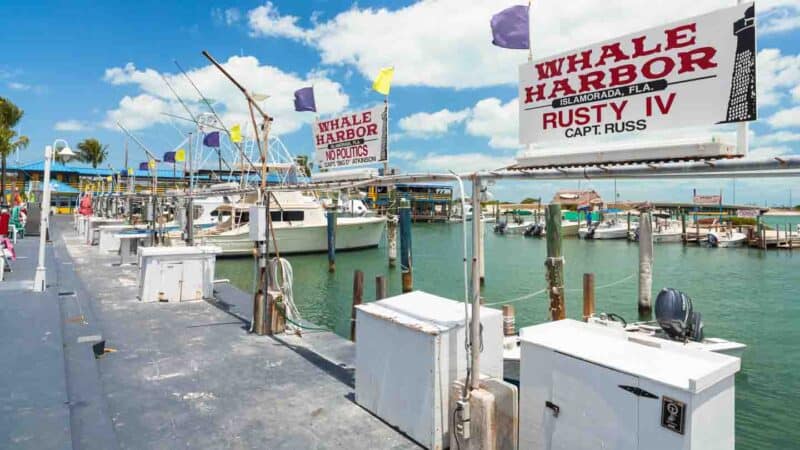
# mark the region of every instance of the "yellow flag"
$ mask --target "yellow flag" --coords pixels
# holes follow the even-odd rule
[[[374,80],[372,88],[376,91],[384,95],[389,95],[391,84],[393,77],[394,71],[394,67],[389,67],[380,69],[379,73],[375,80]]]
[[[231,135],[231,141],[235,143],[238,143],[242,141],[241,130],[241,126],[237,124],[232,127],[230,131]]]
[[[184,162],[185,160],[185,150],[182,148],[181,148],[177,150],[175,156],[175,162]]]
[[[154,159],[150,159],[148,162],[148,167],[151,169],[155,169],[156,167],[156,161]]]
[[[130,167],[128,169],[127,167],[127,172],[128,176],[133,176],[134,172],[134,169]]]

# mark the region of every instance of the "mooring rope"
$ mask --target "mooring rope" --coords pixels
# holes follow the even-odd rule
[[[536,296],[547,292],[549,288],[545,288],[529,294],[509,300],[489,303],[486,303],[482,306],[495,306],[499,305],[510,304],[529,299]],[[636,276],[638,273],[633,273],[621,279],[608,284],[595,287],[595,290],[605,289],[623,283]],[[565,289],[565,291],[582,291],[582,288],[572,288],[570,289]]]

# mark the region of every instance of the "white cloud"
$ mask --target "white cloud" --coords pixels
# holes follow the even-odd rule
[[[800,91],[797,87],[800,83],[800,54],[794,55],[783,55],[780,49],[768,48],[758,52],[757,59],[757,86],[758,90],[757,99],[760,106],[770,106],[778,104],[788,95],[788,90],[794,87],[795,98],[800,99]]]
[[[793,4],[785,4],[764,15],[759,20],[758,30],[760,34],[767,34],[780,33],[800,28],[800,6],[796,2]]]
[[[785,131],[778,131],[778,132],[762,135],[757,135],[752,138],[751,142],[758,145],[768,145],[780,143],[800,142],[800,133]]]
[[[393,65],[397,68],[394,84],[398,86],[426,86],[464,88],[517,83],[517,66],[526,59],[526,52],[501,49],[492,45],[489,21],[492,15],[509,6],[508,0],[483,0],[479,2],[465,2],[461,0],[422,0],[395,10],[356,6],[308,29],[301,28],[295,16],[280,16],[271,2],[249,11],[251,33],[255,36],[281,36],[308,43],[319,49],[324,64],[354,66],[364,77],[371,79],[382,66]],[[578,47],[732,5],[731,0],[675,0],[645,7],[637,0],[608,0],[601,2],[594,0],[537,0],[531,8],[531,39],[534,57],[550,55],[568,49]],[[796,0],[764,0],[759,5],[759,18],[769,24],[781,16],[772,12],[797,8]]]
[[[792,154],[792,152],[790,148],[786,146],[765,146],[751,149],[748,152],[746,159],[757,159],[772,158]]]
[[[433,172],[448,172],[452,170],[457,173],[464,172],[471,172],[483,170],[492,170],[505,167],[514,163],[514,159],[510,157],[479,153],[444,154],[430,153],[419,157],[416,163],[416,169]]]
[[[229,9],[214,8],[211,12],[212,17],[216,23],[223,23],[227,25],[232,25],[239,22],[242,17],[241,11],[237,8],[227,8]]]
[[[439,135],[447,133],[451,126],[466,120],[469,114],[469,109],[457,111],[451,111],[447,109],[443,109],[433,113],[419,112],[403,118],[399,122],[399,127],[410,135],[423,137]]]
[[[264,5],[258,7],[248,12],[248,21],[252,36],[256,37],[261,36],[268,37],[282,37],[294,39],[304,39],[308,36],[308,32],[297,25],[298,17],[292,16],[281,16],[276,8],[271,1],[267,1]]]
[[[794,107],[780,110],[767,119],[767,123],[774,128],[779,128],[800,127],[800,106],[796,106]]]
[[[67,120],[56,122],[54,126],[54,130],[59,131],[85,131],[91,129],[91,127],[88,123],[77,120]]]
[[[514,99],[504,104],[498,98],[487,98],[476,103],[466,124],[466,132],[473,136],[489,138],[489,146],[493,148],[520,148],[518,133],[518,100]]]
[[[295,112],[293,106],[293,94],[299,87],[314,85],[317,108],[320,114],[328,114],[341,111],[349,105],[349,98],[343,91],[340,84],[329,79],[324,72],[312,72],[303,77],[283,71],[275,67],[261,64],[256,57],[249,56],[232,56],[221,65],[244,86],[252,92],[266,94],[271,96],[261,104],[262,108],[275,119],[272,130],[277,134],[288,133],[298,130],[302,124],[313,121],[313,114]],[[183,116],[187,115],[165,84],[160,73],[152,69],[139,70],[131,62],[123,67],[110,68],[105,71],[104,80],[112,85],[136,85],[141,92],[133,96],[124,97],[117,108],[107,112],[104,127],[116,128],[115,122],[119,120],[127,128],[135,130],[170,121],[163,113],[169,113]],[[242,95],[215,67],[210,65],[186,71],[188,75],[206,97],[216,102],[215,106],[227,126],[237,123],[244,125],[250,123],[249,109]],[[166,78],[178,94],[195,113],[207,110],[200,102],[197,92],[181,74],[163,73]]]
[[[32,88],[31,87],[30,85],[18,82],[8,82],[7,85],[9,89],[20,91],[26,91]]]

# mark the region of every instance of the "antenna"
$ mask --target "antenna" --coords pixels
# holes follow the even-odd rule
[[[118,122],[116,122],[117,126],[129,137],[148,155],[151,159],[158,160],[158,158],[137,138],[132,134],[122,125]]]
[[[265,145],[268,146],[269,132],[273,118],[266,114],[252,97],[248,91],[223,68],[207,51],[203,50],[202,54],[240,90],[248,102],[249,110],[253,125],[253,129],[261,158],[261,186],[262,190],[266,189],[267,175],[267,150],[262,148],[261,142],[258,133],[258,129],[253,112],[254,108],[261,114],[262,118],[265,141]]]
[[[200,98],[205,104],[214,116],[221,126],[221,130],[225,132],[230,140],[231,134],[227,128],[221,118],[213,107],[210,101],[205,97],[201,91],[178,62],[177,60],[173,60],[174,63],[190,84],[198,94]],[[253,170],[257,169],[250,159],[244,152],[242,146],[238,143],[234,143],[239,150],[242,159],[246,160]],[[258,143],[258,136],[256,130],[256,140]],[[227,164],[226,160],[226,164],[232,171],[233,169]],[[215,64],[216,62],[211,59]],[[220,66],[216,64],[218,68]],[[260,150],[260,143],[259,148]]]

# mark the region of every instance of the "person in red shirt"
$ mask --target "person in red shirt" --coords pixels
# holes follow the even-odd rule
[[[87,216],[91,216],[93,212],[92,207],[92,198],[91,193],[88,193],[82,197],[80,201],[78,213],[82,215]]]

